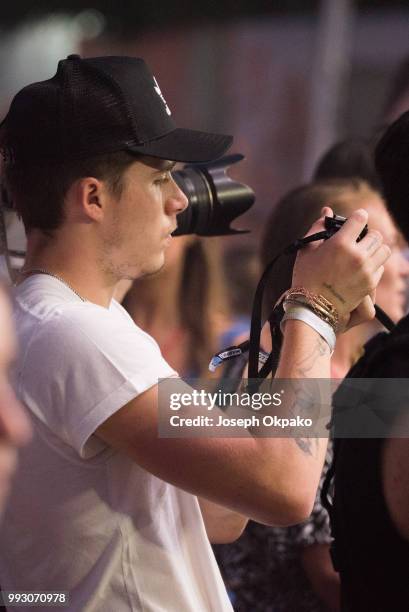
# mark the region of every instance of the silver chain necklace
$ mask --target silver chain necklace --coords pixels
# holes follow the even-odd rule
[[[25,270],[24,269],[20,270],[19,275],[23,276],[27,276],[29,274],[44,274],[52,277],[58,280],[72,291],[81,301],[86,302],[86,299],[81,296],[71,285],[56,274],[52,273],[45,269],[41,268],[33,268]]]

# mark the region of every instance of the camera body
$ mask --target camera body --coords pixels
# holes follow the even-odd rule
[[[330,235],[327,237],[329,237],[336,233],[342,226],[346,222],[346,218],[342,216],[334,214],[334,217],[326,217],[324,222],[325,228]],[[368,232],[368,227],[366,224],[364,228],[357,239],[357,243],[358,242],[363,239]]]

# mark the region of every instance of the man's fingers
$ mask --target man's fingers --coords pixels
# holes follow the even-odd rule
[[[305,235],[306,236],[313,235],[311,234],[317,233],[324,230],[325,229],[324,222],[325,216],[333,216],[333,212],[331,208],[329,207],[323,207],[321,210],[321,215],[313,224]]]
[[[332,208],[328,207],[329,206],[324,206],[321,210],[321,216],[323,217],[327,216],[332,217],[334,216],[334,212],[333,212]]]
[[[383,243],[371,257],[370,262],[373,270],[376,270],[380,266],[384,264],[389,258],[391,254],[391,250],[389,246]]]
[[[369,230],[366,236],[358,243],[360,248],[365,249],[370,255],[375,252],[379,248],[383,241],[383,236],[379,231],[375,230]]]
[[[375,316],[375,311],[374,304],[370,296],[368,294],[362,301],[358,306],[352,313],[348,324],[347,329],[349,329],[363,322],[373,319]]]
[[[384,272],[384,267],[382,264],[374,274],[374,281],[376,285],[377,286]]]
[[[366,210],[362,209],[358,209],[352,213],[337,233],[339,237],[343,237],[344,239],[349,241],[354,240],[356,241],[359,236],[367,223],[368,219],[368,214]]]

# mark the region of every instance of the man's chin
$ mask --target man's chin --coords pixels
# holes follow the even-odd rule
[[[141,278],[148,276],[152,276],[160,272],[163,268],[165,264],[165,260],[163,256],[161,259],[154,264],[151,263],[150,265],[143,268],[140,268],[133,270],[128,267],[127,271],[122,270],[121,281],[135,281]]]
[[[153,276],[161,272],[163,269],[165,265],[165,259],[163,258],[162,257],[161,261],[156,264],[149,267],[142,271],[140,277]]]

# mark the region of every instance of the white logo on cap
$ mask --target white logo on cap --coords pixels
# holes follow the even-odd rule
[[[159,96],[163,102],[165,106],[166,111],[168,115],[171,115],[171,112],[167,104],[161,91],[157,81],[155,77],[153,77],[155,84],[154,88],[156,92]]]

